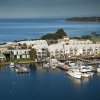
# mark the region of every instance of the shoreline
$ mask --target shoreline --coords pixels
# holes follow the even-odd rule
[[[23,61],[21,62],[21,61],[17,63],[19,64],[29,64],[38,63],[42,63],[42,61]],[[0,62],[0,66],[10,64],[10,61],[6,62]]]
[[[10,64],[10,61],[6,62],[0,62],[0,66]]]

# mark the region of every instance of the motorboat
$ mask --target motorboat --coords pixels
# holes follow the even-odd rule
[[[61,67],[65,66],[65,63],[59,61],[58,64],[58,66],[62,66]]]
[[[29,73],[29,69],[25,67],[19,67],[21,68],[17,68],[15,69],[17,73]]]
[[[68,71],[68,73],[69,75],[78,79],[80,79],[82,77],[82,73],[78,71],[80,70],[78,69],[72,69]]]
[[[52,65],[51,68],[54,69],[58,66],[56,65]]]
[[[50,67],[50,63],[46,62],[43,63],[43,68],[49,68]]]
[[[92,70],[90,67],[86,66],[81,66],[80,68],[80,72],[86,73],[87,72],[91,72]]]
[[[9,66],[11,67],[9,68],[14,68],[15,67],[15,63],[13,62],[11,62]]]
[[[57,67],[58,67],[58,63],[57,59],[50,59],[50,66],[53,70],[54,69]]]
[[[92,72],[85,72],[87,73],[82,73],[82,77],[84,77],[88,78],[92,76],[93,76],[94,73]]]
[[[82,77],[90,78],[88,77],[92,76],[88,73],[82,73]]]
[[[91,75],[89,76],[93,76],[94,73],[92,72],[86,72]]]
[[[76,65],[74,61],[66,61],[65,64],[71,66],[75,66]]]
[[[100,74],[100,64],[98,68],[97,67],[97,72],[99,72]]]

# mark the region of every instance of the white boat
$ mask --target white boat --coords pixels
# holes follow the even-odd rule
[[[81,66],[80,71],[81,72],[86,73],[87,72],[91,72],[93,70],[89,67],[85,66]]]
[[[80,70],[78,69],[72,69],[68,71],[68,73],[69,75],[78,79],[80,79],[82,77],[82,73],[78,71]]]
[[[75,62],[71,61],[66,61],[65,64],[71,66],[75,66],[76,65]]]
[[[100,64],[98,68],[97,67],[97,72],[100,72]]]
[[[58,63],[57,59],[50,59],[50,66],[53,70],[54,69],[57,67],[58,67]]]
[[[90,78],[88,77],[92,76],[88,73],[82,73],[82,77]]]
[[[29,69],[25,67],[19,67],[21,68],[17,68],[15,69],[17,73],[28,73],[29,71]]]
[[[54,69],[58,66],[56,65],[52,65],[51,68]]]
[[[58,66],[62,66],[61,67],[65,66],[65,63],[61,62],[58,62]]]
[[[50,63],[46,62],[43,63],[43,68],[49,68],[50,67]]]
[[[90,76],[93,76],[94,73],[92,72],[86,72],[90,74]]]
[[[9,66],[11,67],[9,68],[14,68],[15,67],[15,63],[13,62],[11,62]]]
[[[92,72],[85,72],[87,73],[82,73],[82,77],[84,77],[88,78],[92,76],[93,76],[94,73]]]

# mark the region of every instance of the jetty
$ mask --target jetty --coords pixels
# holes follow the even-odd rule
[[[58,68],[63,70],[68,71],[68,69],[67,65],[65,66],[58,66]]]

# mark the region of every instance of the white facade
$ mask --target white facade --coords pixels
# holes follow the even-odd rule
[[[100,52],[100,44],[82,44],[74,45],[76,44],[72,45],[60,44],[52,44],[54,45],[50,45],[48,48],[50,53],[51,58],[53,56],[57,58],[57,57],[60,58],[66,56],[64,55],[68,56],[72,56],[87,55],[98,55]]]
[[[29,54],[30,50],[31,49],[17,49],[15,50],[11,50],[11,57],[14,58],[20,59],[23,58],[30,58],[30,52]]]
[[[72,39],[74,40],[69,40],[68,43],[70,45],[86,45],[93,44],[92,41],[88,40],[80,40]]]
[[[23,45],[24,44],[28,45],[29,46],[33,46],[37,45],[42,46],[48,46],[47,41],[45,40],[36,40],[32,41],[24,41],[16,42]]]

